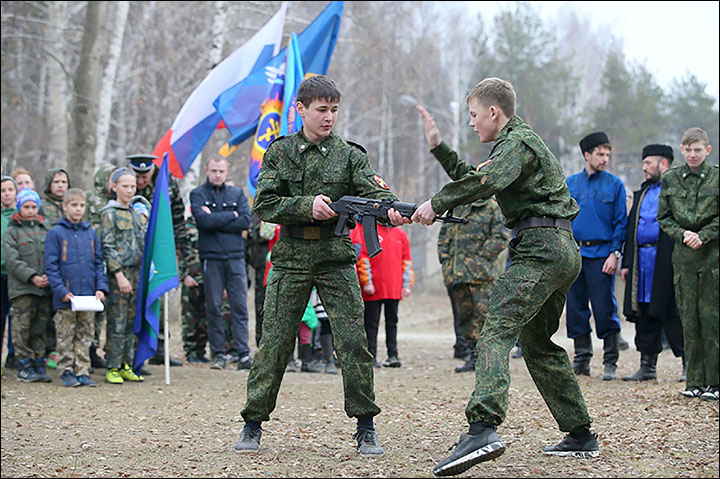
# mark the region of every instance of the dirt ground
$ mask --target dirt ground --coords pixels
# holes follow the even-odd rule
[[[375,370],[376,403],[384,410],[374,421],[386,454],[377,458],[357,455],[352,437],[356,423],[344,415],[341,377],[323,374],[286,373],[276,409],[264,427],[261,449],[256,453],[239,453],[232,450],[244,423],[239,414],[244,402],[247,371],[215,371],[196,364],[171,369],[171,384],[166,386],[162,366],[149,366],[152,373],[143,384],[109,385],[95,372],[96,388],[63,388],[55,370],[50,384],[16,382],[15,371],[5,371],[2,377],[1,477],[432,477],[432,469],[467,428],[463,411],[473,386],[474,375],[453,373],[460,361],[452,358],[453,331],[449,302],[446,297],[413,295],[400,304],[399,346],[402,368]],[[539,450],[563,438],[534,385],[522,359],[511,359],[512,380],[507,421],[497,430],[508,450],[499,459],[470,468],[464,477],[719,477],[719,434],[718,403],[679,398],[681,364],[668,350],[659,355],[658,380],[639,384],[601,380],[601,343],[596,337],[591,377],[579,378],[600,441],[601,457],[591,461],[544,456]],[[639,355],[632,346],[620,355],[618,375],[632,374],[638,366]],[[179,322],[171,322],[173,357],[183,358],[179,337]],[[563,325],[554,339],[571,352]],[[624,323],[624,337],[632,343],[633,325]],[[384,335],[379,338],[380,361],[384,359]]]

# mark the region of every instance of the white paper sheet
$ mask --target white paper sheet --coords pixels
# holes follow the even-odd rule
[[[71,298],[71,305],[72,311],[104,311],[104,303],[94,296],[75,296]]]

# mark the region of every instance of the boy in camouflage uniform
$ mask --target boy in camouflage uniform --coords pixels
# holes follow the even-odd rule
[[[56,325],[57,343],[59,353],[58,368],[63,371],[60,377],[65,387],[89,386],[94,387],[95,383],[89,376],[90,361],[89,352],[94,334],[94,313],[90,311],[76,311],[71,308],[71,301],[74,296],[94,296],[102,301],[108,291],[100,242],[96,233],[84,219],[86,195],[82,190],[71,188],[64,194],[63,205],[65,214],[50,231],[47,236],[45,246],[45,264],[49,283],[53,293],[54,320]]]
[[[395,196],[371,167],[363,147],[347,142],[333,133],[341,95],[334,82],[325,76],[311,76],[299,85],[296,107],[303,120],[302,131],[275,140],[266,150],[254,202],[254,211],[261,220],[281,224],[280,237],[272,252],[273,274],[267,285],[262,339],[247,381],[247,401],[241,413],[246,423],[235,450],[252,451],[259,449],[262,421],[267,421],[274,408],[285,368],[293,350],[299,323],[314,285],[328,313],[342,370],[346,415],[358,419],[356,437],[360,454],[383,454],[372,421],[381,409],[374,403],[373,358],[368,349],[363,316],[363,302],[355,270],[355,250],[349,237],[333,235],[338,216],[327,204],[347,195],[396,200]]]
[[[8,275],[8,287],[13,320],[11,328],[18,365],[17,380],[24,382],[52,382],[46,372],[45,353],[47,323],[50,319],[51,307],[47,277],[44,272],[44,246],[47,233],[49,229],[47,222],[38,214],[41,204],[39,195],[33,189],[25,188],[17,194],[16,201],[18,212],[12,218],[3,237],[2,248]]]
[[[440,230],[437,247],[444,282],[451,300],[454,315],[457,319],[458,328],[471,351],[470,357],[464,365],[455,368],[455,373],[474,371],[477,358],[476,343],[486,317],[490,294],[495,279],[502,271],[497,262],[498,256],[506,247],[511,236],[509,231],[503,224],[502,212],[494,199],[485,200],[480,200],[468,205],[460,205],[453,210],[454,215],[468,219],[468,223],[444,223]]]
[[[432,470],[436,476],[446,476],[460,474],[476,464],[499,457],[506,449],[495,432],[506,416],[510,378],[509,354],[519,337],[525,361],[534,381],[561,430],[570,433],[558,445],[544,448],[546,454],[580,457],[595,457],[599,455],[597,437],[589,431],[591,422],[576,378],[565,350],[550,339],[558,329],[567,290],[579,274],[581,262],[578,246],[573,237],[570,221],[577,216],[579,208],[570,195],[561,166],[542,140],[515,112],[516,94],[511,84],[498,78],[488,78],[474,86],[467,98],[471,126],[484,142],[496,141],[488,160],[474,167],[464,162],[444,143],[432,116],[421,106],[417,106],[425,125],[425,134],[431,151],[454,181],[445,185],[439,193],[418,207],[412,219],[426,225],[432,224],[437,212],[441,213],[451,208],[495,195],[509,228],[515,228],[516,236],[509,244],[511,265],[497,280],[490,296],[487,317],[477,344],[478,358],[475,373],[475,388],[465,411],[470,428],[467,434],[462,434],[453,452]],[[393,214],[392,221],[402,220]]]
[[[718,192],[719,182],[718,165],[712,166],[704,162],[711,149],[707,133],[699,128],[690,128],[683,135],[680,148],[687,164],[669,170],[663,175],[657,216],[661,229],[675,240],[672,258],[675,293],[683,329],[686,363],[687,367],[686,390],[679,392],[683,396],[689,398],[699,397],[705,400],[717,401],[719,377],[718,280],[718,243],[719,219]]]
[[[146,224],[130,204],[136,190],[135,173],[128,168],[119,168],[111,174],[111,188],[117,196],[117,200],[110,200],[100,213],[101,220],[100,237],[105,261],[109,287],[107,310],[107,325],[106,358],[107,362],[106,381],[112,384],[121,384],[125,381],[144,381],[143,377],[135,374],[131,368],[134,357],[134,340],[133,327],[136,305],[136,289],[138,285],[146,231]]]

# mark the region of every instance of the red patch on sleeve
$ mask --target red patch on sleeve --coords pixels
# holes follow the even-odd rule
[[[379,187],[385,190],[389,190],[389,186],[387,184],[383,179],[383,178],[376,174],[372,177]]]

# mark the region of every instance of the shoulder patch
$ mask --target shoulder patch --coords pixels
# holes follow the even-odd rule
[[[346,140],[347,143],[352,146],[359,149],[361,151],[366,154],[367,154],[367,150],[361,145],[352,141]]]
[[[389,190],[390,188],[389,187],[382,177],[377,174],[373,174],[372,178],[379,187],[385,190]]]
[[[484,167],[488,165],[494,161],[494,158],[491,158],[481,163],[476,167],[476,171],[479,171]]]
[[[279,136],[275,138],[268,144],[268,148],[274,143],[282,139],[288,138],[287,137],[287,135],[282,135],[284,136]]]

